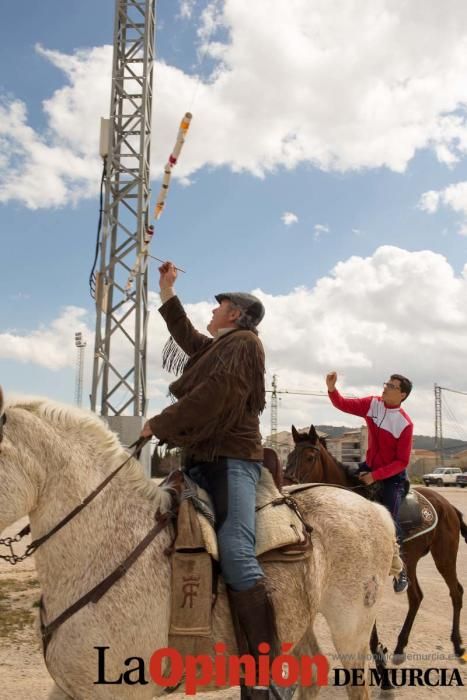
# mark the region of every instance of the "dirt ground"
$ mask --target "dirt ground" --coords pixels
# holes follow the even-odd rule
[[[33,561],[29,560],[13,568],[0,560],[0,700],[45,700],[53,684],[43,662],[39,645],[34,630],[34,624],[40,592]],[[419,562],[418,577],[425,596],[413,628],[407,652],[409,657],[403,667],[458,669],[463,682],[467,687],[467,665],[462,665],[454,657],[450,637],[452,610],[447,587],[436,569],[432,558],[429,554]],[[383,608],[379,618],[379,632],[383,642],[392,650],[407,610],[406,596],[395,596],[389,578]],[[467,696],[466,689],[454,686],[442,688],[399,688],[394,691],[384,693],[375,688],[372,697],[400,698],[458,700]],[[319,618],[315,629],[323,651],[329,658],[331,667],[340,667],[324,619]],[[440,488],[439,491],[464,513],[467,523],[467,489],[450,488]],[[458,558],[458,578],[467,590],[467,544],[461,540]],[[237,700],[239,696],[238,690],[228,690],[218,693],[198,694],[199,700]],[[321,689],[319,697],[325,700],[346,697],[345,689],[333,686]],[[464,607],[461,617],[461,634],[467,643],[467,614]],[[9,534],[17,532],[23,521],[5,531]],[[172,700],[180,700],[185,694],[171,694]]]

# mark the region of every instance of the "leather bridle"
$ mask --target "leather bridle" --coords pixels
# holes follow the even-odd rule
[[[47,625],[43,621],[44,605],[42,597],[40,603],[40,623],[44,657],[45,659],[48,645],[54,632],[68,619],[90,602],[96,603],[129,569],[153,540],[175,517],[173,511],[161,514],[159,510],[155,515],[155,524],[142,540],[136,546],[123,562],[100,583],[77,600],[55,619]],[[10,555],[0,555],[0,558],[14,565],[30,556],[41,546],[68,523],[94,499],[133,457],[138,457],[142,448],[150,439],[141,437],[128,447],[134,448],[126,460],[101,482],[95,490],[90,494],[47,533],[29,544],[24,554],[20,556],[14,553],[13,545],[31,532],[29,524],[14,536],[0,539],[0,544],[9,547]],[[3,429],[7,417],[3,413],[0,417],[0,444],[4,438]]]
[[[307,465],[307,469],[311,470],[314,466],[316,461],[321,454],[320,446],[313,444],[309,441],[304,441],[295,444],[294,450],[289,454],[286,468],[284,472],[284,477],[295,484],[299,484],[304,483],[301,479],[300,461],[299,457],[304,450],[305,449],[311,449],[315,451],[314,457],[311,465]],[[357,491],[369,488],[365,484],[361,484],[353,486],[346,486],[325,482],[325,485],[341,488],[351,491]],[[341,464],[338,463],[341,469],[343,468]]]
[[[293,483],[298,484],[303,483],[300,479],[300,469],[301,455],[305,449],[311,449],[315,451],[312,466],[314,466],[316,460],[320,455],[320,447],[309,442],[305,441],[296,444],[293,451],[288,456],[286,468],[284,472],[284,478],[286,478]]]

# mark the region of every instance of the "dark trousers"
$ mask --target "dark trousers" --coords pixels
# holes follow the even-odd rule
[[[394,476],[380,482],[380,491],[377,500],[389,510],[395,524],[397,539],[400,545],[402,543],[403,535],[399,517],[399,511],[405,488],[405,476],[396,475],[397,479]],[[390,480],[394,478],[394,482]]]
[[[404,471],[388,478],[377,482],[379,488],[375,500],[387,508],[391,515],[395,524],[397,540],[400,545],[402,543],[403,535],[402,528],[400,523],[399,514],[400,507],[405,490],[405,484],[407,477],[406,469]],[[359,471],[372,471],[365,462],[359,465]]]

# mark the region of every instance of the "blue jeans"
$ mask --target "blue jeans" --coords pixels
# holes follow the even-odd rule
[[[407,478],[406,470],[400,473],[376,482],[379,486],[379,490],[375,500],[385,506],[390,513],[395,524],[397,540],[400,545],[402,543],[403,533],[399,518],[399,511],[405,488],[405,482]],[[371,471],[365,461],[359,465],[359,471]]]
[[[188,475],[200,486],[206,490],[212,499],[216,516],[216,526],[221,570],[226,584],[236,591],[243,591],[253,587],[258,579],[262,578],[264,574],[257,561],[255,552],[256,490],[262,468],[260,463],[230,458],[224,458],[215,463],[198,463],[187,469]]]
[[[398,543],[401,544],[403,539],[403,533],[399,517],[399,510],[404,493],[406,476],[403,472],[380,482],[380,492],[377,500],[389,510],[393,519],[396,528],[396,532]]]

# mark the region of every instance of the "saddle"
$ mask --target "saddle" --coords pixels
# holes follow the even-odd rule
[[[209,496],[181,470],[172,471],[162,485],[175,493],[178,506],[176,536],[170,552],[172,565],[172,592],[169,643],[181,653],[197,655],[212,652],[211,617],[216,597],[217,563],[219,559],[215,529],[215,516]],[[273,470],[263,469],[257,491],[256,521],[257,535],[256,554],[263,561],[297,562],[311,555],[311,527],[304,519],[294,498],[281,493],[276,484],[280,476],[280,462],[271,449],[267,461]]]
[[[436,527],[438,520],[437,512],[431,502],[418,491],[413,488],[409,480],[406,480],[404,493],[399,510],[399,519],[402,530],[402,541],[406,542],[430,531]],[[358,466],[353,463],[343,463],[343,468],[350,477],[357,478]],[[368,497],[372,500],[378,501],[378,482],[368,487]]]
[[[410,485],[408,490],[401,503],[399,513],[399,517],[403,533],[403,542],[411,540],[430,531],[436,527],[438,520],[438,515],[434,507],[428,499]]]

